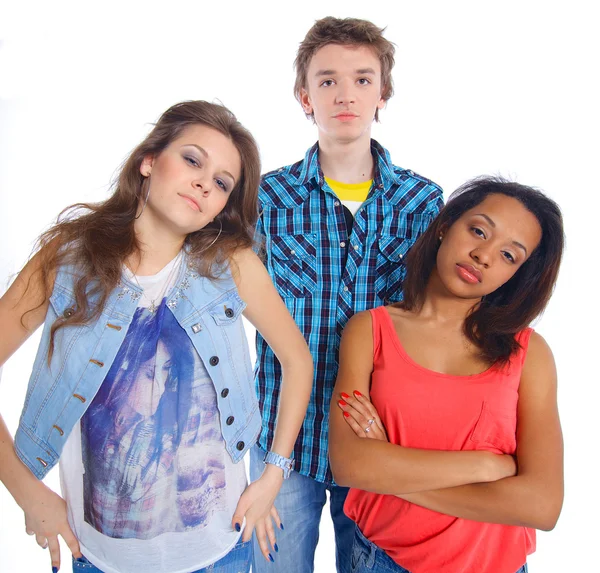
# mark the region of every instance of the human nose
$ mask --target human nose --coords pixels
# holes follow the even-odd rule
[[[355,100],[355,94],[351,82],[343,81],[338,84],[338,89],[336,93],[336,102],[343,104],[353,103]]]
[[[207,195],[211,192],[212,188],[212,181],[209,177],[205,176],[199,176],[193,180],[192,185],[196,191],[200,191],[203,195]]]
[[[471,251],[471,257],[478,263],[485,268],[489,267],[492,259],[489,247],[486,245],[485,247],[481,246]]]

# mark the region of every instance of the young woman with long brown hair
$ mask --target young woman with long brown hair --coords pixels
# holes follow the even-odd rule
[[[308,348],[252,248],[260,170],[259,152],[253,137],[225,107],[199,100],[173,105],[123,164],[113,195],[99,204],[78,204],[66,210],[52,228],[41,236],[39,248],[0,301],[0,366],[41,323],[45,324],[14,443],[0,417],[0,478],[25,512],[26,529],[42,547],[49,547],[54,572],[60,567],[58,536],[62,536],[73,553],[73,570],[110,573],[133,571],[189,572],[210,570],[226,573],[250,570],[252,533],[255,529],[264,557],[273,561],[277,548],[273,525],[282,526],[272,504],[289,469],[289,457],[304,416],[312,384],[312,362]],[[243,455],[256,440],[261,421],[241,314],[247,317],[273,348],[284,372],[276,437],[262,476],[247,488]],[[40,481],[60,458],[62,499]]]
[[[338,413],[331,416],[330,461],[336,481],[351,488],[344,510],[357,524],[352,557],[353,572],[378,571],[424,573],[447,571],[466,573],[510,573],[527,571],[526,558],[535,548],[535,529],[553,529],[563,500],[563,453],[556,395],[556,372],[551,351],[543,338],[528,326],[547,305],[557,277],[563,249],[562,217],[556,204],[537,190],[495,178],[479,178],[461,187],[411,249],[406,261],[403,302],[361,313],[351,319],[343,334],[335,399]]]

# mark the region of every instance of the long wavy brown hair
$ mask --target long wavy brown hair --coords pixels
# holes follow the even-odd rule
[[[186,237],[185,244],[192,264],[201,275],[215,279],[214,271],[228,260],[236,249],[252,246],[254,229],[257,218],[257,198],[261,172],[259,150],[253,137],[224,106],[202,101],[185,101],[172,106],[160,118],[146,138],[136,147],[122,165],[114,185],[114,192],[107,200],[97,203],[80,203],[69,206],[61,212],[55,225],[40,236],[36,248],[44,297],[39,306],[50,296],[56,271],[62,265],[70,265],[78,272],[74,287],[75,304],[74,313],[68,317],[59,317],[52,326],[49,357],[52,353],[55,331],[66,325],[80,325],[90,323],[98,318],[110,294],[119,283],[125,259],[141,249],[134,231],[135,213],[146,196],[148,181],[140,172],[141,161],[148,155],[157,156],[188,127],[199,124],[213,128],[228,137],[236,147],[241,157],[241,176],[222,211],[212,223]],[[90,305],[91,297],[96,303]]]
[[[505,364],[519,347],[515,335],[543,312],[551,297],[558,275],[564,247],[564,233],[561,211],[557,204],[539,190],[498,177],[479,177],[466,182],[453,193],[436,218],[416,242],[406,257],[407,274],[403,284],[404,299],[400,306],[410,311],[419,311],[424,304],[427,284],[436,263],[440,231],[447,230],[466,212],[480,204],[489,195],[502,194],[516,199],[537,218],[542,230],[541,241],[531,255],[509,280],[474,306],[464,322],[463,330],[466,337],[480,349],[482,358],[490,363]]]

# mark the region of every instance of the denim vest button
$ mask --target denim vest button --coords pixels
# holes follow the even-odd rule
[[[119,350],[125,351],[124,337],[133,320],[139,297],[134,298],[134,287],[124,280],[122,285],[114,288],[106,302],[106,312],[94,320],[85,328],[57,332],[57,349],[50,368],[46,357],[50,330],[43,333],[31,379],[36,381],[16,437],[16,446],[38,476],[44,476],[54,465],[64,446],[65,439],[81,419],[88,404],[102,384],[107,370],[116,365]],[[176,300],[178,304],[170,310],[173,319],[185,330],[186,344],[188,340],[208,368],[211,384],[223,413],[219,434],[234,458],[240,457],[254,441],[260,427],[260,410],[255,391],[249,350],[243,329],[234,327],[244,307],[229,269],[225,268],[217,281],[212,281],[187,268],[189,260],[185,259],[169,300]],[[52,306],[47,309],[47,319],[61,319],[68,325],[80,311],[73,297],[78,276],[68,265],[58,267],[52,298]],[[110,462],[119,451],[115,444],[106,444],[102,453]],[[62,384],[60,376],[78,383]],[[225,385],[233,380],[236,385],[232,388]],[[29,436],[26,430],[36,428]],[[234,420],[227,424],[230,417]]]
[[[226,421],[226,424],[229,426],[233,424],[235,418],[233,417],[235,416],[229,416]]]

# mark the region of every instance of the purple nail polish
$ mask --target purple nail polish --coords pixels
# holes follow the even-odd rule
[[[239,532],[241,531],[241,527],[239,523],[235,523],[235,529],[238,533]]]
[[[269,558],[271,562],[274,562],[274,559],[271,553],[269,553]]]

